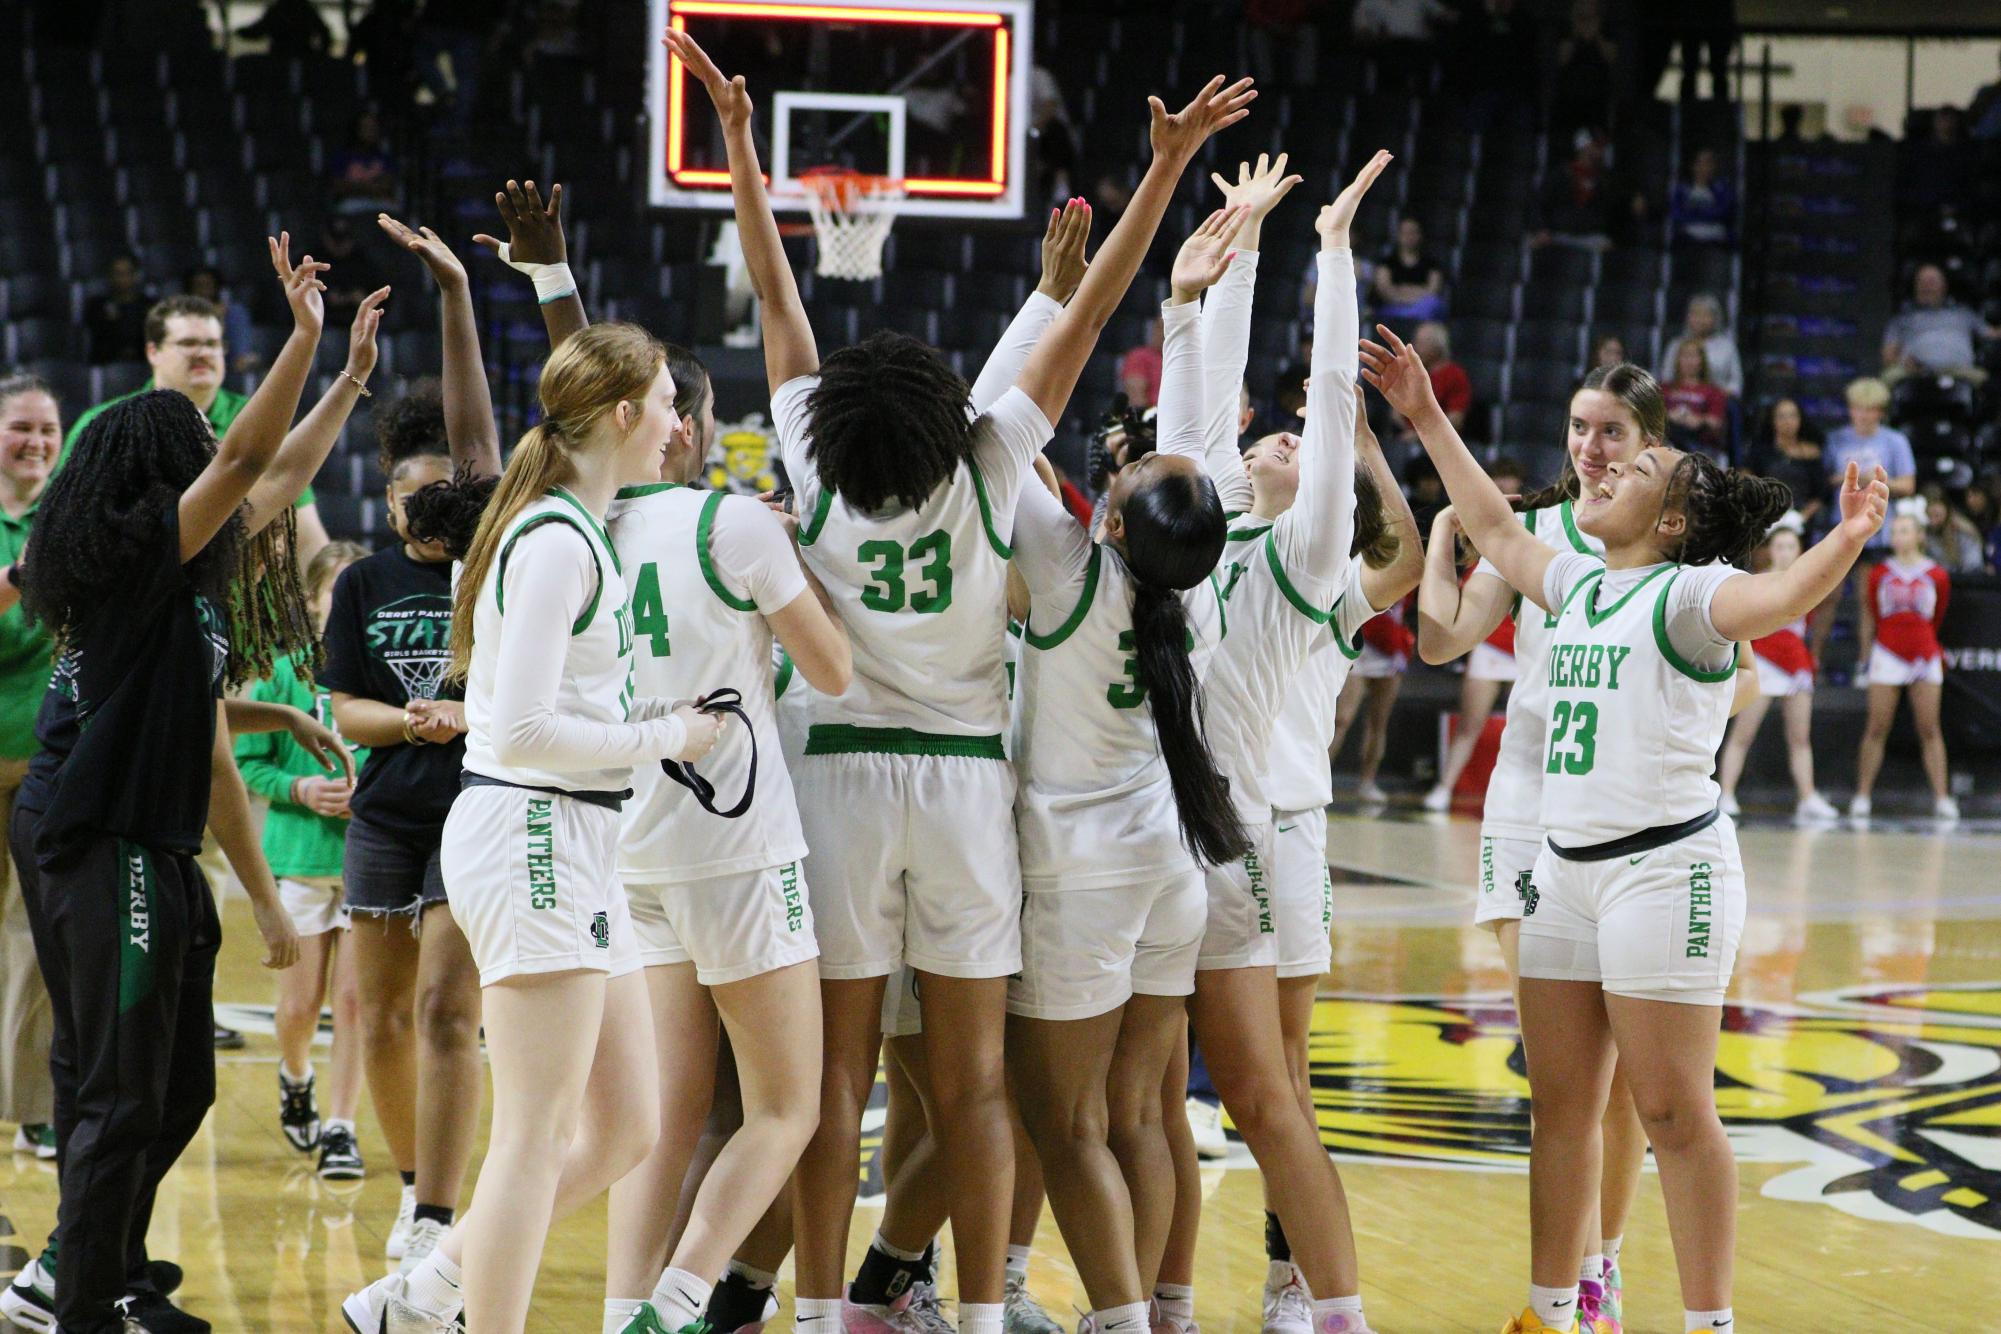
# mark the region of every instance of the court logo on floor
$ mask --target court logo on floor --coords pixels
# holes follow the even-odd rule
[[[1796,1007],[1733,1005],[1725,1010],[1716,1077],[1718,1106],[1740,1162],[1787,1166],[1761,1187],[1766,1197],[1826,1204],[1871,1220],[1912,1222],[1952,1235],[2001,1240],[2001,982],[1948,988],[1861,988],[1817,996]],[[1325,997],[1317,1004],[1310,1052],[1321,1139],[1337,1156],[1474,1170],[1525,1170],[1529,1144],[1529,1100],[1513,1007],[1507,998]]]

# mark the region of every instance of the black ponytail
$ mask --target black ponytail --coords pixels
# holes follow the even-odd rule
[[[1207,745],[1199,687],[1190,657],[1192,637],[1181,593],[1204,582],[1220,558],[1227,534],[1221,503],[1211,481],[1200,474],[1170,474],[1134,486],[1120,507],[1125,559],[1133,577],[1132,623],[1139,680],[1144,689],[1175,800],[1184,845],[1205,864],[1220,865],[1242,858],[1251,844],[1230,800],[1229,782],[1217,768]]]
[[[1793,506],[1792,491],[1785,483],[1739,471],[1726,471],[1704,455],[1693,453],[1682,456],[1670,475],[1664,508],[1680,509],[1685,523],[1682,539],[1673,556],[1679,563],[1699,565],[1720,561],[1747,570],[1752,556],[1775,522]]]

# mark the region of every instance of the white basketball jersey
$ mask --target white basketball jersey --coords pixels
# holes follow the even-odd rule
[[[1544,737],[1547,650],[1555,620],[1529,599],[1517,596],[1515,654],[1518,676],[1511,688],[1496,760],[1486,791],[1482,827],[1484,836],[1535,841],[1542,839],[1542,779],[1546,760]],[[1603,544],[1577,530],[1569,499],[1556,506],[1522,512],[1521,519],[1527,530],[1558,550],[1603,556]],[[1497,569],[1483,559],[1475,571],[1501,578]]]
[[[588,544],[597,570],[597,590],[571,627],[563,671],[553,707],[557,714],[604,723],[626,723],[633,696],[631,678],[632,641],[627,590],[619,562],[601,522],[570,493],[558,487],[526,506],[511,521],[476,601],[475,640],[465,695],[467,729],[464,767],[474,773],[524,786],[551,787],[572,791],[619,791],[629,786],[630,767],[569,773],[503,766],[495,757],[491,742],[491,710],[497,676],[504,602],[502,591],[510,554],[521,535],[544,524],[562,524],[576,531]]]
[[[1684,660],[1669,641],[1664,610],[1668,593],[1685,567],[1663,564],[1615,600],[1602,594],[1603,566],[1579,579],[1569,592],[1551,630],[1538,674],[1546,688],[1541,820],[1548,838],[1566,847],[1589,846],[1625,837],[1641,830],[1690,820],[1716,808],[1720,790],[1712,775],[1733,702],[1736,650],[1725,665],[1709,671]]]
[[[710,531],[727,496],[667,483],[621,489],[611,508],[607,525],[631,583],[635,690],[640,697],[692,700],[728,686],[740,692],[749,730],[732,720],[716,747],[696,765],[725,808],[735,803],[748,780],[753,738],[759,758],[752,804],[739,818],[725,819],[702,808],[688,788],[666,777],[657,762],[634,769],[635,799],[624,807],[618,868],[623,876],[645,883],[675,883],[782,865],[805,855],[806,849],[776,724],[773,634],[754,602],[733,594],[720,577],[711,552]]]
[[[1192,855],[1182,842],[1175,803],[1139,669],[1132,629],[1132,575],[1117,551],[1093,543],[1079,602],[1069,610],[1036,608],[1025,635],[1018,669],[1017,814],[1023,881],[1060,881],[1063,888],[1129,883],[1165,868],[1192,868]],[[1190,626],[1190,655],[1199,682],[1224,629],[1219,583],[1213,578],[1182,596]]]
[[[1361,628],[1377,614],[1363,590],[1364,565],[1358,559],[1350,563],[1346,584],[1325,632],[1316,637],[1283,705],[1269,745],[1270,795],[1274,810],[1283,812],[1322,809],[1333,800],[1329,748],[1334,737],[1337,700],[1361,651]]]
[[[1002,757],[1008,710],[1003,650],[1006,567],[1010,552],[995,530],[984,477],[969,460],[919,508],[878,516],[857,514],[810,475],[797,479],[801,518],[798,541],[805,561],[834,602],[851,638],[854,668],[853,681],[844,696],[814,698],[807,754],[872,751]]]

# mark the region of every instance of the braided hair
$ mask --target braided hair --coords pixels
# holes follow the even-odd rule
[[[477,475],[469,465],[461,464],[449,480],[430,483],[409,494],[403,502],[403,522],[406,539],[415,543],[439,543],[454,561],[464,561],[485,510],[499,484],[499,475]]]
[[[856,345],[834,352],[821,365],[818,384],[807,400],[812,436],[810,449],[821,483],[859,513],[875,513],[894,505],[915,510],[949,479],[972,451],[975,416],[969,405],[969,386],[932,347],[920,340],[893,332],[878,332]]]
[[[1726,471],[1704,454],[1684,453],[1671,471],[1664,494],[1663,515],[1672,508],[1684,514],[1684,532],[1670,555],[1680,564],[1701,565],[1719,561],[1747,570],[1752,556],[1772,526],[1792,505],[1792,492],[1785,483],[1736,470]]]
[[[188,397],[175,391],[154,390],[112,403],[90,421],[40,501],[31,548],[56,554],[45,560],[31,560],[22,599],[28,614],[50,627],[60,645],[68,643],[94,614],[117,601],[136,581],[136,565],[156,557],[167,525],[174,522],[180,497],[208,466],[215,453],[214,430]],[[183,568],[193,591],[228,609],[230,626],[226,681],[232,687],[269,675],[275,657],[288,653],[308,671],[318,667],[318,640],[296,566],[294,511],[290,509],[252,536],[239,510]]]

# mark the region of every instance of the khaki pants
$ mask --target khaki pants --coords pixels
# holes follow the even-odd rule
[[[53,1018],[50,999],[43,982],[12,856],[0,856],[0,1120],[29,1124],[50,1122],[53,1117],[53,1094],[49,1060]],[[28,766],[27,759],[0,759],[0,811],[8,821]]]

